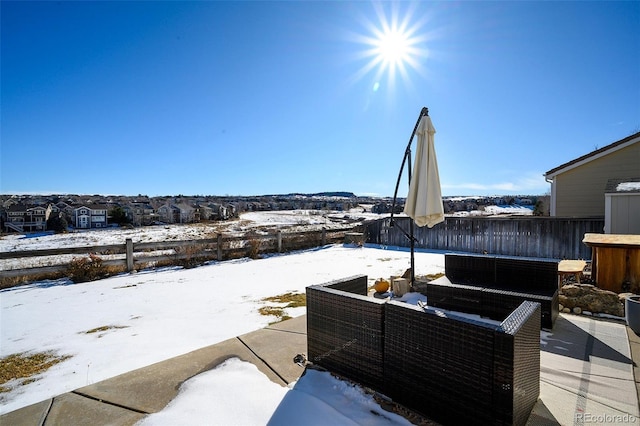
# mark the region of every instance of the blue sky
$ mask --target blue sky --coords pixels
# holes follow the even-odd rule
[[[0,193],[54,193],[146,195],[253,195],[298,192],[351,191],[359,195],[392,196],[403,155],[421,107],[427,106],[437,132],[435,140],[443,195],[544,194],[550,189],[543,172],[640,130],[640,2],[368,2],[364,1],[158,2],[1,2],[1,108]],[[399,195],[406,195],[406,170]]]

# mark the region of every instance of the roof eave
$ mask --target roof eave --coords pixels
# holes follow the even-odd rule
[[[544,176],[548,181],[558,175],[565,172],[602,157],[616,151],[624,148],[640,141],[640,132],[636,133],[618,141],[570,161],[546,172]]]

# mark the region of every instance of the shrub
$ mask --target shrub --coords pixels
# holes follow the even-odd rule
[[[260,256],[261,240],[260,238],[250,238],[248,241],[248,245],[247,256],[252,259],[258,259],[262,256]]]
[[[66,220],[62,215],[58,214],[52,214],[47,221],[47,229],[52,230],[56,233],[67,233],[68,224]]]
[[[117,206],[109,211],[109,219],[111,223],[115,223],[119,225],[130,224],[131,220],[127,217],[126,213],[122,207]]]
[[[175,254],[175,258],[174,265],[181,266],[186,269],[193,268],[201,265],[212,256],[204,253],[202,248],[197,245],[178,247],[174,248]]]
[[[99,279],[108,276],[108,269],[104,266],[100,257],[94,254],[89,254],[89,257],[73,258],[67,268],[67,276],[75,283],[91,281]]]

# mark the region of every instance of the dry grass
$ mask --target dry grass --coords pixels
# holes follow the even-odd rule
[[[262,242],[263,241],[259,238],[255,237],[248,239],[248,245],[247,256],[252,259],[258,259],[261,257],[260,254]]]
[[[206,250],[207,246],[194,245],[179,247],[174,248],[175,255],[172,264],[173,265],[181,266],[186,269],[194,268],[202,265],[207,261],[216,259],[217,255],[214,251],[207,252]]]
[[[284,310],[288,308],[292,308],[306,306],[306,294],[302,293],[293,293],[289,292],[281,295],[268,297],[262,299],[263,302],[268,302],[282,304],[285,306],[264,306],[258,309],[260,314],[266,316],[274,316],[279,319],[271,324],[292,318],[285,314]]]
[[[52,352],[42,352],[31,354],[23,353],[13,354],[0,359],[0,393],[4,393],[8,392],[13,388],[3,385],[13,380],[18,380],[18,386],[28,384],[38,379],[33,377],[47,370],[54,365],[64,361],[72,356],[59,356]]]
[[[59,272],[45,273],[39,274],[27,275],[12,277],[4,277],[0,278],[0,289],[4,289],[14,287],[32,282],[39,281],[50,280],[54,280],[66,277],[66,273],[63,271]]]
[[[281,295],[268,297],[261,300],[267,302],[284,303],[288,303],[286,307],[294,308],[292,307],[299,307],[306,306],[306,294],[302,293],[293,293],[289,292]]]
[[[415,278],[419,278],[422,280],[431,281],[441,277],[445,275],[444,273],[435,273],[437,274],[432,274],[422,275]]]
[[[274,316],[278,318],[277,322],[292,318],[284,313],[284,307],[263,306],[265,307],[263,307],[259,308],[259,312],[261,315],[268,316]]]
[[[105,325],[107,326],[102,326],[94,328],[84,332],[80,332],[83,334],[91,334],[104,332],[109,330],[118,329],[128,328],[128,326],[127,326]],[[102,335],[97,336],[101,338]]]

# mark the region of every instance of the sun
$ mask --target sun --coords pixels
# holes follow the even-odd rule
[[[402,65],[410,59],[410,53],[411,41],[408,37],[407,34],[398,30],[383,33],[377,40],[377,53],[379,61],[383,63],[384,66],[392,66],[394,67]]]
[[[357,81],[371,72],[375,72],[375,82],[372,90],[377,91],[384,83],[385,75],[387,86],[393,87],[399,78],[408,83],[413,72],[424,74],[424,66],[429,52],[426,46],[428,35],[424,30],[422,21],[416,21],[414,17],[415,9],[410,9],[401,13],[396,3],[390,3],[391,10],[385,10],[383,6],[389,4],[374,3],[374,8],[376,20],[372,21],[366,18],[361,19],[364,25],[365,34],[359,33],[353,39],[364,47],[356,56],[357,59],[364,59],[364,63],[354,76]]]

